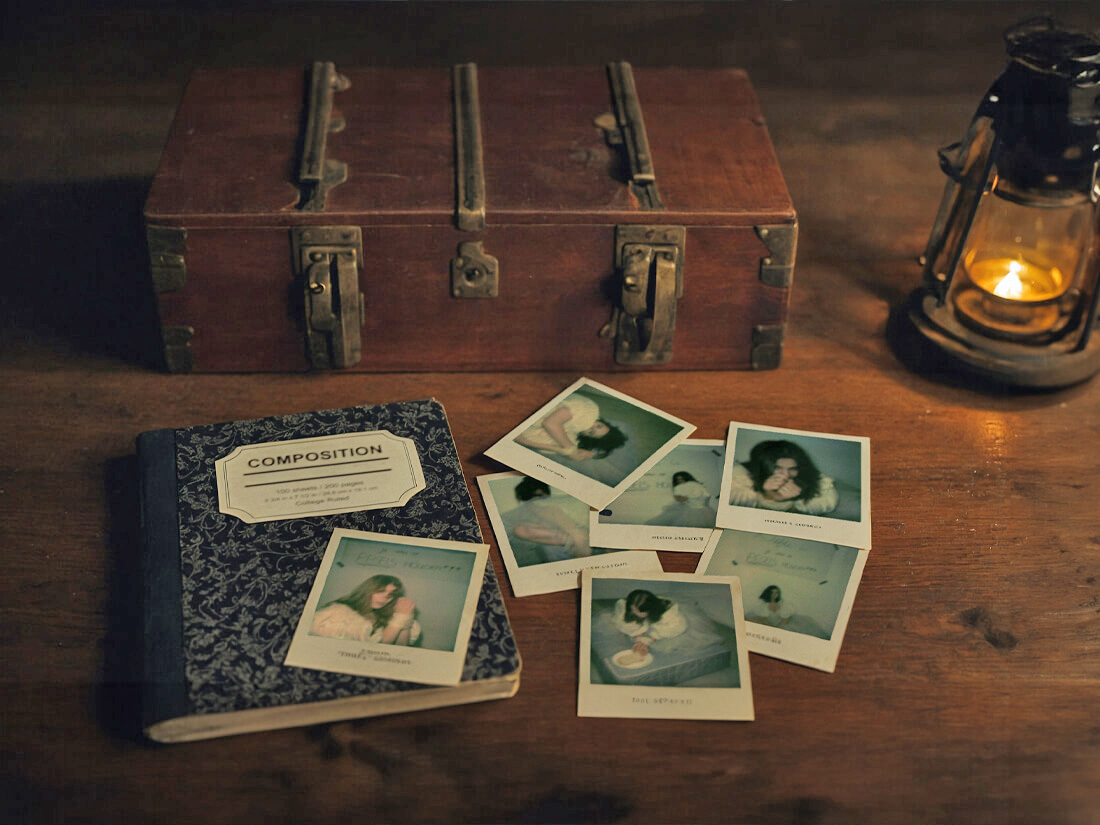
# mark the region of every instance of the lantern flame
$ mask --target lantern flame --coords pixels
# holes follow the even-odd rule
[[[1024,296],[1025,288],[1019,276],[1023,268],[1021,264],[1017,261],[1011,261],[1009,264],[1009,272],[1000,281],[994,289],[993,294],[999,297],[1007,299],[1017,300]]]

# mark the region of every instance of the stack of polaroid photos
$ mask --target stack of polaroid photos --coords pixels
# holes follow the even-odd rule
[[[832,673],[871,543],[869,439],[731,422],[725,440],[692,439],[695,426],[599,383],[581,377],[487,450],[485,454],[516,470],[477,478],[515,596],[522,597],[581,587],[580,716],[749,720],[754,719],[748,651]],[[657,550],[700,554],[695,574],[664,573]]]

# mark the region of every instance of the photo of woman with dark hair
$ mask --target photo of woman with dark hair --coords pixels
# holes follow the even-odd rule
[[[629,637],[631,657],[620,657],[615,663],[627,667],[647,659],[650,652],[667,652],[676,651],[684,653],[709,648],[722,643],[722,638],[714,630],[713,624],[700,612],[694,608],[644,589],[635,589],[625,597],[617,600],[608,618],[615,629]]]
[[[629,593],[627,597],[616,602],[612,618],[616,628],[631,638],[633,652],[640,657],[648,654],[650,645],[658,639],[669,639],[682,635],[687,629],[687,623],[676,603],[670,599],[662,598],[646,590],[638,589]]]
[[[517,443],[545,454],[580,461],[606,458],[612,451],[621,447],[627,442],[627,437],[623,431],[603,418],[598,404],[590,398],[579,393],[574,393],[552,408],[533,425],[514,439]]]
[[[758,603],[751,612],[754,619],[775,627],[783,627],[790,622],[795,613],[795,608],[789,601],[784,599],[781,589],[776,585],[769,585],[759,596]]]
[[[402,582],[395,576],[379,574],[368,578],[347,595],[331,602],[316,611],[309,631],[311,635],[395,645],[416,646],[420,641],[421,629],[416,617],[415,601],[406,596]]]
[[[673,474],[671,481],[671,491],[673,502],[665,506],[658,515],[645,523],[654,526],[668,526],[714,528],[717,512],[710,504],[711,492],[688,471],[678,471]]]
[[[729,503],[738,506],[797,512],[813,515],[823,515],[837,509],[838,495],[832,478],[822,474],[805,450],[789,440],[767,440],[756,444],[751,450],[749,458],[745,463],[734,463],[732,467]]]

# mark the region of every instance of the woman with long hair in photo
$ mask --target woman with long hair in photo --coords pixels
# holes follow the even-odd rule
[[[605,458],[611,452],[626,443],[627,437],[621,430],[603,418],[598,405],[594,400],[579,393],[575,393],[548,411],[540,420],[514,439],[517,443],[548,455],[580,461]]]
[[[421,628],[416,619],[416,606],[414,601],[406,596],[402,582],[395,576],[379,574],[368,578],[346,596],[333,601],[316,611],[310,629],[311,635],[331,637],[384,644],[412,646],[420,642]]]
[[[757,443],[750,452],[749,460],[743,464],[735,463],[732,468],[729,504],[734,505],[784,511],[794,511],[812,515],[826,514],[836,509],[839,498],[833,479],[822,474],[805,450],[793,442],[782,440],[770,440]]]

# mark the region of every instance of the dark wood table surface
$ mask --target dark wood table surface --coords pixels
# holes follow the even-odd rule
[[[721,3],[383,4],[77,6],[51,1],[6,9],[0,93],[0,170],[3,243],[0,375],[0,812],[10,822],[521,822],[1100,823],[1100,471],[1100,383],[1040,394],[999,393],[944,376],[915,374],[897,361],[883,334],[888,312],[919,282],[917,265],[943,185],[934,150],[961,137],[980,95],[1004,65],[1001,31],[1021,18],[1050,8],[1069,24],[1096,29],[1100,10],[1078,3],[730,4]],[[753,77],[802,225],[784,363],[776,372],[593,373],[589,376],[693,422],[700,437],[721,438],[730,419],[871,437],[873,546],[834,675],[752,655],[755,723],[581,719],[576,716],[577,592],[506,600],[525,662],[521,690],[512,700],[174,746],[153,746],[140,738],[134,648],[140,635],[132,442],[139,431],[338,406],[436,396],[446,405],[468,478],[500,469],[482,450],[578,374],[166,375],[153,365],[140,224],[141,205],[187,74],[196,65],[292,65],[318,56],[344,63],[401,65],[591,63],[625,58],[639,65],[737,65]],[[666,570],[688,571],[695,558],[665,553]]]

